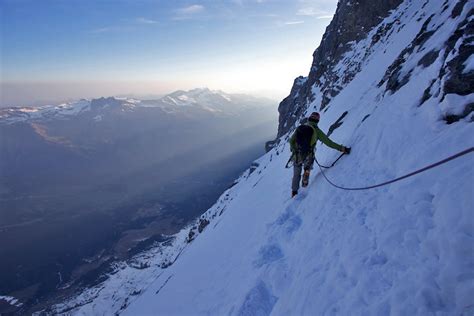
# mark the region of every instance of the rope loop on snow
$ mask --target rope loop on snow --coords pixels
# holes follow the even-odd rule
[[[394,179],[377,184],[363,187],[344,187],[336,184],[331,181],[326,175],[323,170],[323,168],[329,168],[319,164],[315,156],[315,160],[319,167],[323,176],[328,183],[333,186],[339,189],[352,191],[359,190],[366,190],[375,188],[387,185],[411,177],[415,175],[444,164],[450,161],[473,152],[474,150],[474,146],[464,150],[446,158],[437,162],[424,167]],[[336,161],[340,159],[343,156],[341,155]],[[336,163],[334,162],[331,166],[332,166]]]

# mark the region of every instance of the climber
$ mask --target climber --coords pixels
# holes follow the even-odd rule
[[[340,145],[332,141],[317,125],[319,121],[320,117],[319,113],[313,112],[308,118],[307,122],[299,126],[295,131],[289,140],[290,144],[290,149],[292,153],[293,167],[294,172],[292,182],[292,197],[297,196],[300,183],[302,167],[304,167],[302,186],[305,187],[308,185],[309,181],[310,172],[313,166],[315,146],[318,140],[322,141],[326,145],[332,148],[340,151],[346,154],[350,154],[351,148]]]

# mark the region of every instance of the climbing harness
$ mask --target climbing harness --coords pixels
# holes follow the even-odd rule
[[[315,160],[319,167],[323,176],[328,183],[333,186],[339,189],[346,190],[366,190],[375,188],[387,185],[418,174],[433,168],[437,167],[450,161],[473,152],[474,150],[474,146],[469,148],[451,156],[422,168],[407,174],[394,179],[377,184],[363,187],[346,187],[340,186],[332,182],[324,173],[323,168],[329,168],[319,164],[315,156]],[[336,161],[340,159],[343,156],[341,155]],[[331,167],[336,163],[334,162]]]

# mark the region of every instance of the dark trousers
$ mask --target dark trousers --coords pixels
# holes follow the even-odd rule
[[[292,187],[292,191],[298,191],[298,190],[300,186],[301,175],[302,169],[307,170],[311,170],[313,166],[314,158],[314,152],[310,152],[309,154],[305,155],[299,154],[295,154],[295,156],[293,159],[293,168],[294,174],[293,172]]]

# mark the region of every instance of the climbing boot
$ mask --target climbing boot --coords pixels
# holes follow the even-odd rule
[[[298,191],[292,191],[292,198],[295,197],[298,193]]]
[[[307,187],[309,182],[310,170],[304,170],[303,176],[302,179],[302,185],[303,187]]]

